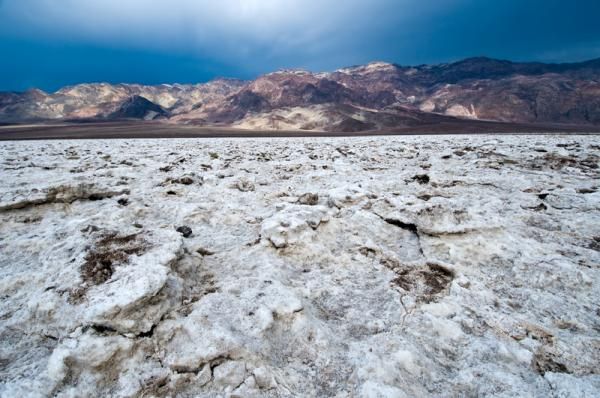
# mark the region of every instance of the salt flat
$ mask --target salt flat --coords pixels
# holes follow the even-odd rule
[[[600,173],[598,136],[546,136],[479,136],[162,140],[96,140],[0,143],[0,397],[296,396],[379,397],[465,396],[600,397]]]

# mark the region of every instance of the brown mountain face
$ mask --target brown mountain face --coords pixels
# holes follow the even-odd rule
[[[139,95],[135,95],[124,102],[116,111],[109,115],[109,118],[114,119],[133,119],[154,120],[160,118],[166,117],[168,114],[162,107],[154,103]]]
[[[33,89],[23,93],[0,93],[0,123],[34,122],[53,120],[106,120],[127,119],[162,120],[169,123],[228,126],[253,129],[293,129],[335,131],[361,131],[434,124],[458,118],[520,123],[556,123],[586,125],[600,125],[600,60],[569,64],[516,63],[485,58],[471,58],[456,63],[427,66],[405,67],[379,62],[341,69],[331,73],[314,73],[294,70],[271,73],[248,82],[221,79],[198,85],[168,85],[150,86],[119,84],[84,84],[64,88],[52,94]]]

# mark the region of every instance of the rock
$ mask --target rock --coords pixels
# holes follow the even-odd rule
[[[97,232],[101,229],[100,228],[94,225],[89,225],[85,228],[80,230],[82,231],[80,232],[88,233]]]
[[[194,181],[191,177],[187,176],[183,176],[185,177],[182,177],[175,181],[177,182],[177,183],[185,185],[190,185],[194,183]]]
[[[277,249],[286,247],[290,244],[299,244],[323,223],[329,221],[328,208],[321,206],[313,206],[309,207],[296,205],[291,205],[274,214],[272,217],[263,221],[261,227],[261,236],[268,239]]]
[[[192,234],[192,230],[190,227],[186,226],[181,226],[177,228],[176,227],[176,231],[182,234],[184,238],[187,238],[191,236]]]
[[[72,203],[78,200],[84,200],[97,201],[112,197],[130,193],[129,189],[120,190],[116,190],[101,186],[94,183],[81,183],[77,185],[63,185],[53,186],[40,190],[36,189],[24,194],[20,194],[13,198],[6,200],[0,200],[0,212],[12,210],[24,209],[46,204],[59,203]]]
[[[339,209],[359,203],[373,196],[370,192],[365,191],[364,189],[359,186],[342,186],[342,187],[333,189],[328,192],[328,207],[335,207]]]
[[[235,187],[242,192],[248,192],[255,191],[255,187],[254,183],[244,179],[243,179],[236,182]]]
[[[276,234],[278,235],[273,235],[268,238],[275,248],[279,249],[284,248],[288,245],[287,240],[283,234]]]
[[[210,382],[212,378],[212,372],[210,364],[207,364],[199,371],[195,381],[199,386],[203,386]]]
[[[319,196],[317,194],[311,193],[305,193],[299,197],[298,202],[299,203],[303,205],[311,205],[309,206],[317,205],[319,200]]]
[[[264,367],[260,367],[253,370],[253,374],[256,382],[256,384],[259,388],[269,390],[267,389],[272,389],[278,387],[274,377],[268,369]]]
[[[87,325],[97,325],[124,334],[140,334],[149,332],[166,312],[170,310],[180,298],[181,286],[170,278],[169,266],[177,257],[181,248],[181,238],[175,232],[160,230],[135,242],[122,243],[117,239],[111,248],[129,256],[121,266],[113,264],[112,273],[109,283],[103,283],[87,287],[86,300],[76,305],[77,316],[72,309],[64,309],[75,319],[79,319]],[[141,243],[142,251],[137,250]]]
[[[243,383],[246,377],[246,367],[243,361],[227,361],[213,369],[213,382],[215,386],[236,388]]]
[[[412,180],[417,182],[422,185],[427,184],[430,182],[430,177],[426,174],[418,174],[420,175],[415,175],[412,179]]]
[[[117,201],[119,205],[123,206],[127,206],[129,203],[128,199],[126,198],[121,198]]]
[[[94,368],[107,365],[111,360],[126,356],[131,353],[133,346],[133,342],[121,336],[100,337],[86,334],[82,336],[76,341],[65,341],[54,350],[48,361],[48,372],[49,376],[58,382],[62,382],[67,375],[72,374],[89,373]]]
[[[211,256],[215,254],[215,252],[210,250],[203,247],[197,247],[195,250],[196,252],[202,256]]]

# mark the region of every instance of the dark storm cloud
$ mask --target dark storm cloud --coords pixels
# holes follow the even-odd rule
[[[595,20],[600,13],[600,3],[596,0],[579,0],[575,6],[560,0],[351,0],[219,0],[0,0],[0,49],[5,60],[0,65],[0,89],[22,89],[32,85],[53,89],[64,84],[90,80],[137,81],[146,83],[203,81],[220,74],[246,78],[281,67],[303,67],[315,70],[324,70],[378,59],[405,64],[441,62],[477,55],[483,55],[521,60],[568,61],[600,56],[600,24]]]

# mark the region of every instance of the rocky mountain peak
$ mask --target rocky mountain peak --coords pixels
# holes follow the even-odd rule
[[[153,120],[158,118],[167,116],[169,114],[160,106],[139,95],[134,95],[126,100],[117,110],[109,115],[109,118],[114,119],[134,119]]]

